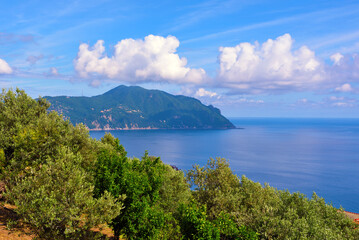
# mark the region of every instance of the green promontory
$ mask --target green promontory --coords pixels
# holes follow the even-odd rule
[[[149,90],[136,86],[129,87],[121,85],[101,95],[90,97],[70,97],[66,96],[52,97],[45,97],[51,104],[50,110],[54,110],[68,118],[74,124],[83,123],[91,130],[141,129],[225,129],[236,128],[233,124],[220,113],[220,110],[210,105],[206,106],[196,99],[180,95],[172,95],[162,91],[156,90]]]

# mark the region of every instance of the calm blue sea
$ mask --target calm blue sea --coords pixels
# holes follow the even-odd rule
[[[110,131],[114,136],[120,139],[129,156],[141,157],[147,149],[150,155],[160,156],[163,161],[184,170],[188,170],[195,164],[204,165],[210,157],[222,157],[228,160],[232,169],[239,176],[244,175],[253,180],[263,184],[267,183],[279,189],[287,189],[292,192],[300,191],[310,197],[313,191],[337,207],[342,206],[348,211],[359,212],[359,119],[296,119],[274,118],[236,118],[230,120],[238,127],[243,129],[219,130],[164,130]],[[98,139],[104,135],[105,131],[92,131],[91,136]]]

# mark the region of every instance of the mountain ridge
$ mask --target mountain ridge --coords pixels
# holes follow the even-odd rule
[[[236,128],[233,124],[221,114],[220,110],[211,105],[206,106],[197,99],[181,95],[173,95],[160,90],[149,90],[136,86],[127,86],[121,85],[102,94],[91,97],[73,97],[65,96],[51,97],[47,96],[45,97],[51,104],[50,110],[54,110],[63,115],[74,124],[83,123],[91,130],[118,130],[141,129],[225,129]]]

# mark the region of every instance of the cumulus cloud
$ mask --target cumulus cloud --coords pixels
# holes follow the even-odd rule
[[[234,88],[240,91],[249,91],[260,92],[280,90],[293,88],[297,90],[303,90],[307,88],[311,88],[315,85],[324,80],[325,76],[323,69],[323,64],[315,57],[315,53],[305,46],[300,47],[297,51],[292,51],[293,40],[289,34],[285,34],[273,40],[269,39],[261,45],[258,43],[253,44],[249,43],[241,43],[234,47],[220,47],[219,63],[220,67],[218,77],[218,81],[225,86]]]
[[[130,82],[139,82],[152,81],[176,83],[190,83],[201,84],[206,78],[206,73],[202,68],[196,69],[187,67],[187,59],[179,56],[176,51],[179,46],[179,41],[176,37],[170,36],[166,37],[150,35],[143,39],[126,39],[122,40],[115,45],[113,55],[109,57],[105,53],[104,41],[100,40],[92,47],[87,44],[80,45],[77,57],[74,61],[74,65],[76,70],[81,77],[85,78],[97,76],[104,76],[116,80]]]
[[[6,61],[2,59],[0,59],[0,74],[10,74],[14,71],[12,69]]]
[[[218,97],[218,94],[215,92],[208,91],[203,88],[201,88],[197,90],[195,94],[196,97],[210,97],[210,98],[214,97]]]
[[[219,65],[216,76],[209,77],[202,68],[191,68],[187,63],[187,59],[179,56],[177,52],[180,42],[175,36],[166,37],[150,35],[142,39],[125,39],[118,42],[113,48],[113,54],[108,54],[102,40],[97,41],[96,45],[80,44],[77,56],[74,60],[74,66],[79,76],[89,81],[91,86],[100,86],[104,80],[132,83],[147,82],[166,82],[194,88],[190,96],[213,98],[215,93],[204,89],[204,86],[228,91],[229,94],[273,94],[297,91],[332,92],[355,92],[354,88],[359,82],[359,54],[345,55],[338,52],[330,56],[331,62],[316,57],[315,52],[305,46],[293,47],[294,41],[290,34],[285,34],[274,39],[269,39],[261,44],[257,42],[253,43],[244,42],[232,47],[220,47],[218,58]]]
[[[341,92],[352,92],[353,90],[353,89],[350,84],[346,83],[344,84],[339,87],[335,88],[336,91]]]

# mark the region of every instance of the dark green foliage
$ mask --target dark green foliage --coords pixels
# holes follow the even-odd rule
[[[177,219],[176,219],[172,213],[165,213],[165,222],[160,232],[157,237],[157,239],[166,240],[181,240],[183,239],[183,235],[182,235],[180,226]]]
[[[62,148],[58,155],[51,159],[39,169],[33,172],[27,177],[19,181],[13,188],[7,196],[14,201],[17,207],[16,212],[23,218],[26,223],[30,224],[37,235],[42,239],[88,239],[87,235],[90,228],[109,222],[114,217],[119,215],[122,205],[120,201],[115,202],[114,198],[106,192],[98,199],[93,199],[93,188],[87,180],[88,173],[81,166],[82,159],[80,155],[75,155],[68,149]]]
[[[221,240],[235,240],[239,239],[246,240],[257,240],[258,238],[258,234],[254,231],[247,227],[243,225],[238,227],[234,220],[232,218],[228,213],[222,212],[214,221],[215,225],[219,230],[220,228],[220,236]]]
[[[220,230],[212,223],[207,219],[207,211],[205,205],[198,205],[193,201],[188,204],[182,204],[179,209],[178,217],[177,217],[181,228],[181,232],[185,239],[192,240],[220,240]]]
[[[99,159],[97,163],[96,172],[95,191],[96,195],[100,195],[106,190],[116,197],[123,193],[126,197],[124,203],[124,209],[121,214],[113,220],[111,224],[115,232],[116,239],[122,233],[126,235],[128,239],[156,239],[165,223],[165,213],[156,204],[160,196],[159,192],[163,182],[163,173],[165,170],[164,165],[159,158],[148,157],[147,152],[141,160],[135,158],[131,160],[125,156],[105,151],[99,154]]]
[[[190,128],[205,129],[221,129],[234,128],[233,124],[219,113],[221,112],[212,106],[207,107],[197,100],[189,97],[171,95],[162,91],[154,90],[147,90],[140,87],[132,87],[120,86],[101,95],[93,97],[46,97],[51,104],[50,109],[58,112],[69,118],[73,124],[83,123],[91,129],[99,128],[104,129],[129,128],[145,128],[184,129]]]
[[[5,154],[3,149],[0,149],[0,169],[3,169],[6,164],[5,159]]]
[[[114,139],[112,135],[106,134],[101,140],[102,143],[108,143],[101,146],[99,152],[97,161],[95,167],[95,178],[94,187],[95,185],[94,193],[95,197],[99,197],[106,191],[110,192],[112,195],[117,197],[121,195],[123,190],[123,186],[121,186],[122,181],[124,177],[124,173],[128,170],[129,164],[128,165],[129,160],[126,155],[126,153],[122,145],[119,145],[118,139]]]

